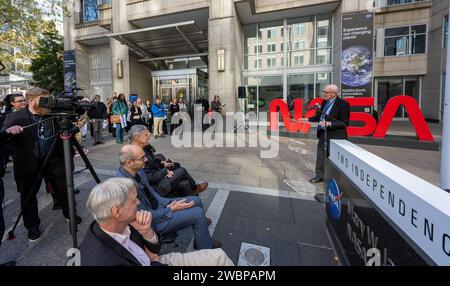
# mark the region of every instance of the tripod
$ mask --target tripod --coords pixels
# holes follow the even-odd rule
[[[234,134],[235,133],[240,129],[244,128],[245,130],[249,130],[249,127],[246,122],[245,115],[245,98],[239,98],[240,105],[241,109],[241,111],[244,115],[244,120],[237,125],[233,130]]]
[[[73,158],[71,155],[71,149],[72,145],[75,147],[81,156],[85,164],[97,183],[100,183],[100,180],[84,152],[79,143],[73,135],[73,131],[74,127],[70,119],[74,114],[56,114],[56,115],[23,128],[29,128],[33,126],[49,120],[58,119],[59,130],[57,131],[57,135],[63,140],[64,163],[66,184],[68,200],[70,231],[72,236],[73,248],[78,248],[77,237],[76,213],[74,193],[74,185],[72,169],[73,162]],[[24,210],[32,197],[36,195],[39,190],[46,168],[56,145],[58,140],[56,137],[52,143],[49,150],[42,163],[34,181],[30,191],[24,203],[20,213],[16,220],[12,229],[8,234],[8,240],[16,239],[15,238],[14,232],[24,212]]]

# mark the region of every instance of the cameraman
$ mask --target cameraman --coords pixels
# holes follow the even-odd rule
[[[47,110],[39,107],[40,98],[50,96],[47,90],[39,88],[32,88],[26,92],[26,97],[28,101],[28,107],[8,115],[5,120],[2,131],[6,131],[9,127],[17,125],[23,127],[35,123],[39,123],[29,128],[23,129],[21,133],[10,136],[9,142],[14,148],[13,160],[14,166],[14,175],[17,188],[21,195],[21,206],[23,210],[23,219],[25,227],[28,229],[28,240],[33,241],[40,239],[41,233],[39,228],[40,222],[38,214],[38,208],[36,196],[41,184],[42,179],[37,180],[37,175],[40,169],[42,169],[43,162],[54,140],[57,140],[55,147],[43,172],[43,176],[53,189],[55,198],[61,203],[64,217],[68,220],[69,216],[64,163],[64,156],[62,140],[57,135],[58,124],[56,119],[44,121],[43,115],[46,115]],[[77,225],[81,224],[82,218],[77,215],[76,220]],[[36,184],[36,188],[32,190],[33,184]],[[29,201],[25,204],[26,200],[30,196]]]

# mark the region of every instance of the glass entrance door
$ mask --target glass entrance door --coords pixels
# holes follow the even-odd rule
[[[172,100],[173,96],[172,95],[172,87],[168,87],[162,86],[161,88],[160,95],[162,103],[166,106],[168,106]]]
[[[153,99],[160,97],[164,105],[168,108],[172,100],[182,98],[185,104],[186,104],[187,112],[193,115],[194,106],[196,99],[200,96],[202,96],[208,100],[208,83],[207,74],[197,69],[186,69],[184,70],[175,70],[157,71],[152,73],[153,91]]]
[[[181,97],[183,100],[183,102],[187,105],[185,106],[189,106],[190,100],[189,102],[188,93],[188,86],[176,86],[174,89],[174,95],[177,99],[178,101]]]
[[[182,98],[184,103],[188,106],[189,106],[190,99],[189,94],[189,90],[188,86],[183,85],[178,85],[174,84],[174,85],[161,85],[156,96],[161,98],[162,102],[167,109],[170,105],[173,99],[177,99],[177,101],[181,98]]]

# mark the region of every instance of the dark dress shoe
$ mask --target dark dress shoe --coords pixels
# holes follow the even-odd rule
[[[218,248],[220,248],[222,245],[221,241],[217,240],[213,240],[213,247],[212,247],[213,249]]]
[[[178,235],[176,232],[171,232],[173,233],[168,233],[164,235],[161,236],[160,241],[161,244],[172,243],[175,241]]]
[[[54,201],[54,202],[52,210],[58,210],[62,209],[62,204],[59,202],[58,201]]]
[[[310,183],[317,183],[322,182],[324,181],[323,177],[319,176],[317,176],[309,180]]]
[[[208,181],[207,183],[206,181],[196,185],[196,189],[193,191],[193,195],[196,195],[204,191],[208,188]]]
[[[82,223],[82,218],[80,216],[76,215],[75,218],[75,222],[77,226],[80,226]],[[69,213],[63,210],[63,215],[68,223],[69,221],[70,223],[70,218]]]
[[[2,263],[1,262],[0,266],[16,266],[16,262],[14,261],[8,261],[10,262]]]
[[[223,245],[222,244],[221,241],[213,239],[213,244],[212,249],[219,248]],[[194,239],[193,248],[197,250],[198,248],[195,241]]]

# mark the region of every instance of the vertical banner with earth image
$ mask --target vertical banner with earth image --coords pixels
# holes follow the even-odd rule
[[[341,93],[343,97],[372,97],[373,62],[374,54],[373,50],[374,34],[374,16],[373,12],[366,12],[347,14],[342,15],[342,44],[341,67]]]
[[[68,51],[64,51],[64,88],[67,95],[72,95],[73,89],[77,87],[76,82],[76,65],[75,54],[75,50],[66,50]]]

